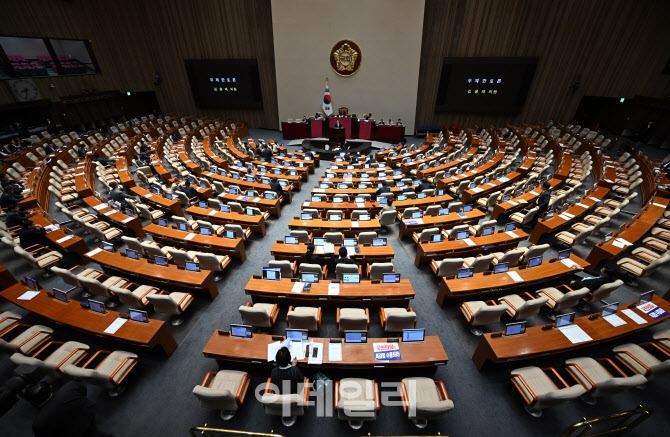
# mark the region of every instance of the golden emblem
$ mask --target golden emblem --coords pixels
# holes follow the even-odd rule
[[[342,76],[350,76],[356,73],[360,65],[362,57],[360,49],[355,42],[348,40],[343,40],[334,45],[331,51],[331,65],[336,72],[338,74]]]

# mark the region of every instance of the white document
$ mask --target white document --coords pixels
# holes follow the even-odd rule
[[[513,238],[518,238],[519,236],[515,233],[512,231],[506,231],[506,234]]]
[[[585,332],[584,332],[582,328],[575,324],[559,328],[558,329],[574,344],[594,340]]]
[[[207,215],[210,216],[214,215],[218,212],[216,210],[212,210],[210,211],[209,211]]]
[[[589,198],[590,199],[596,202],[600,202],[600,199],[592,197],[591,195]]]
[[[89,251],[91,252],[86,253],[86,256],[91,257],[102,251],[102,248],[96,248],[96,249]]]
[[[357,228],[359,227],[359,225],[358,221],[352,221],[351,223],[352,227]]]
[[[145,198],[149,198],[153,197],[153,194],[149,193],[148,193],[144,195]]]
[[[562,219],[567,221],[571,219],[571,217],[570,217],[564,213],[560,214],[559,213],[558,217],[562,218]]]
[[[106,212],[106,213],[102,214],[105,216],[109,216],[117,212],[116,210],[112,209],[111,210]]]
[[[490,186],[492,187],[494,187],[497,185],[494,183],[490,182],[486,184]]]
[[[252,202],[256,202],[256,203],[260,201],[261,199],[260,197],[256,197],[252,199]]]
[[[620,242],[620,244],[624,245],[625,246],[629,246],[633,244],[622,238],[617,238],[616,240]]]
[[[328,360],[332,362],[337,362],[342,361],[342,346],[341,342],[336,342],[338,343],[329,343],[328,356]]]
[[[424,222],[422,218],[418,218],[414,220],[417,222],[415,223],[420,224],[424,224]]]
[[[519,205],[518,204],[517,202],[510,200],[507,202],[515,206]]]
[[[476,187],[471,190],[476,193],[479,193],[485,190],[482,188]]]
[[[350,257],[354,256],[356,254],[355,247],[353,247],[347,246],[347,255]]]
[[[291,292],[292,293],[300,293],[302,292],[304,287],[304,283],[300,282],[296,282],[293,286]]]
[[[567,212],[563,212],[563,216],[564,215],[570,218],[571,219],[575,217],[573,214]]]
[[[365,203],[356,203],[357,207],[362,208],[366,207],[365,206]]]
[[[562,263],[569,268],[582,268],[577,263],[568,258],[566,258],[561,260]]]
[[[122,223],[126,223],[132,220],[135,217],[127,217],[126,219],[122,220]]]
[[[617,239],[616,239],[612,241],[613,246],[620,248],[624,248],[625,246],[624,244]]]
[[[310,202],[303,202],[303,206],[305,207],[309,207],[310,206]]]
[[[328,287],[328,295],[339,295],[340,291],[340,284],[338,283],[330,283]]]
[[[523,282],[523,278],[515,271],[510,271],[506,272],[515,282]]]
[[[197,234],[195,233],[189,233],[188,235],[184,237],[184,240],[190,240],[194,238]]]
[[[577,206],[588,209],[590,207],[586,205],[579,202],[575,204],[577,205],[575,206]]]
[[[74,238],[74,235],[68,235],[64,237],[57,240],[55,241],[59,244],[64,242],[70,239]]]
[[[334,254],[334,244],[330,243],[325,243],[323,247],[326,254]]]
[[[313,191],[314,192],[321,193],[325,193],[325,189],[318,188],[314,188]]]
[[[325,254],[325,250],[323,246],[316,246],[315,249],[315,253],[318,254]]]
[[[275,361],[276,355],[278,351],[286,342],[291,342],[288,339],[281,343],[278,341],[274,342],[267,345],[267,350],[268,354],[267,358],[268,362],[272,362]]]
[[[474,246],[475,244],[476,243],[469,238],[467,238],[463,240],[468,246]]]
[[[309,351],[308,364],[315,365],[321,365],[323,360],[323,343],[312,343]]]
[[[98,211],[103,209],[107,207],[107,204],[101,203],[92,208]]]
[[[634,312],[633,310],[629,309],[624,309],[622,312],[626,315],[632,320],[638,324],[646,324],[647,322],[646,320]]]
[[[653,202],[655,203],[652,203],[652,205],[663,208],[664,208],[665,210],[666,206],[658,203]]]
[[[128,319],[124,319],[119,317],[107,327],[104,331],[106,333],[111,334],[115,334],[118,330],[119,328],[125,324]]]
[[[621,326],[626,324],[627,322],[617,315],[613,314],[602,318],[604,319],[613,326],[616,327]]]
[[[241,195],[240,194],[237,198],[237,200],[240,200],[244,199],[245,196]]]
[[[38,292],[40,291],[27,291],[17,298],[19,300],[31,300],[40,293]]]

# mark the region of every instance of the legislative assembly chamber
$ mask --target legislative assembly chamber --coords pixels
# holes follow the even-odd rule
[[[0,436],[104,436],[550,436],[659,435],[670,426],[670,301],[670,63],[669,2],[654,0],[190,0],[5,0],[0,6],[0,161]]]

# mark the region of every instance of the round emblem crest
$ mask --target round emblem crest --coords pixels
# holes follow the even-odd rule
[[[331,50],[330,57],[330,62],[332,67],[338,75],[345,76],[351,76],[357,72],[360,67],[362,59],[362,54],[359,46],[354,42],[350,40],[341,40],[335,44]]]

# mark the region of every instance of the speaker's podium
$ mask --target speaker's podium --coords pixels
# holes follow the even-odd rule
[[[345,134],[345,129],[344,127],[338,128],[334,127],[330,127],[329,129],[328,136],[329,141],[333,144],[344,144],[346,139]]]

